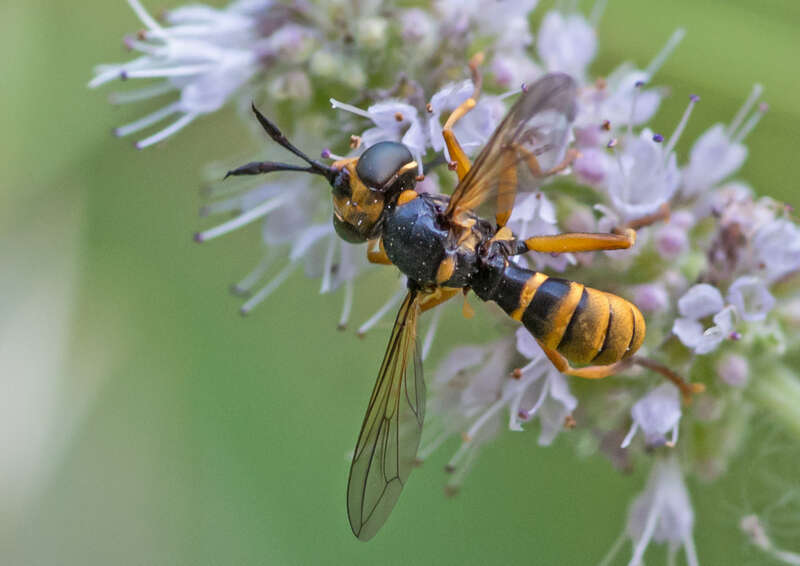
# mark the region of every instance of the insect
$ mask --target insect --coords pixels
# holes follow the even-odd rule
[[[362,540],[370,539],[387,520],[413,468],[422,431],[425,409],[425,385],[417,335],[419,314],[471,289],[482,301],[493,301],[528,329],[560,372],[586,378],[601,378],[615,373],[626,366],[645,338],[645,320],[637,307],[621,297],[521,267],[509,259],[530,251],[556,253],[624,249],[635,244],[635,230],[629,227],[610,233],[574,233],[518,238],[507,226],[518,188],[536,188],[544,178],[567,166],[570,157],[546,171],[540,164],[544,154],[563,152],[576,109],[576,84],[570,76],[558,73],[548,74],[524,90],[472,164],[456,138],[452,126],[475,106],[481,80],[473,66],[474,94],[450,114],[442,131],[459,183],[450,197],[415,192],[418,164],[406,146],[396,142],[380,142],[366,149],[361,156],[340,160],[329,166],[307,157],[253,106],[256,117],[272,139],[305,161],[305,167],[274,162],[251,162],[232,171],[228,175],[251,175],[280,170],[303,171],[324,176],[332,187],[333,223],[338,236],[351,243],[368,243],[367,254],[370,262],[395,265],[408,279],[408,291],[396,318],[355,447],[347,488],[347,510],[353,533]]]

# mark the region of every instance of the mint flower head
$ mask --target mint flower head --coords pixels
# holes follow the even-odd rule
[[[321,161],[307,161],[325,171],[336,160],[358,157],[377,142],[404,143],[415,160],[416,192],[448,196],[458,181],[441,129],[451,112],[474,95],[477,104],[453,129],[465,153],[474,161],[520,93],[550,71],[568,72],[577,86],[573,121],[556,112],[536,115],[536,161],[547,174],[520,182],[508,227],[519,238],[573,232],[636,233],[635,246],[603,253],[533,253],[507,257],[508,265],[543,271],[630,299],[646,314],[647,336],[640,350],[604,380],[586,380],[560,373],[532,334],[492,307],[485,309],[499,335],[478,344],[437,344],[437,329],[444,318],[471,309],[462,296],[422,315],[419,336],[429,392],[425,427],[416,462],[421,465],[451,437],[461,439],[447,463],[446,492],[470,497],[469,470],[479,464],[481,449],[505,433],[531,432],[531,452],[559,442],[573,444],[582,457],[607,458],[617,469],[649,468],[646,487],[633,501],[620,537],[602,564],[611,564],[627,540],[631,543],[630,566],[653,562],[647,549],[664,543],[670,565],[681,552],[690,566],[699,564],[703,550],[694,547],[695,515],[689,491],[693,477],[713,481],[726,472],[747,441],[744,431],[757,418],[800,436],[800,377],[789,356],[800,347],[800,226],[791,206],[762,195],[769,187],[751,187],[738,176],[746,174],[747,140],[758,135],[757,124],[768,115],[763,86],[742,87],[742,108],[725,124],[699,124],[700,137],[688,141],[687,124],[701,122],[700,107],[715,100],[662,84],[658,71],[685,35],[681,28],[640,59],[599,70],[593,62],[604,41],[597,28],[604,1],[588,16],[566,6],[530,17],[538,2],[413,2],[413,7],[389,3],[236,1],[221,9],[195,4],[170,11],[158,22],[138,0],[127,0],[145,29],[124,41],[137,56],[128,62],[97,66],[91,88],[117,80],[152,79],[143,87],[112,94],[112,103],[130,103],[164,96],[162,108],[115,130],[121,136],[150,131],[136,145],[144,148],[168,138],[202,115],[214,113],[230,102],[265,97],[263,113],[275,117],[284,135]],[[380,253],[377,240],[359,247],[340,239],[332,222],[331,189],[301,166],[263,167],[264,176],[244,179],[216,165],[201,215],[209,219],[194,239],[207,243],[248,225],[258,225],[261,248],[253,269],[232,286],[244,314],[269,307],[269,296],[301,269],[342,305],[338,328],[352,327],[359,336],[388,322],[406,294],[406,277],[398,276],[376,306],[355,304],[356,290],[370,269],[365,252]],[[788,564],[797,557],[772,541],[757,515],[742,520],[741,530],[754,546]],[[685,110],[665,132],[653,129],[652,121],[668,94],[684,101]]]

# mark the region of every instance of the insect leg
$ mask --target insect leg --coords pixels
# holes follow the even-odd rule
[[[367,258],[370,263],[385,265],[393,265],[387,255],[381,238],[369,240],[367,246]]]
[[[616,233],[622,233],[627,229],[637,230],[651,225],[657,222],[669,220],[671,211],[669,203],[663,203],[656,212],[633,220],[621,226],[615,227],[613,231]]]
[[[469,64],[473,79],[474,87],[473,94],[453,111],[448,118],[443,128],[442,133],[450,155],[455,164],[455,168],[459,180],[463,179],[471,167],[470,161],[458,142],[453,131],[454,124],[475,107],[478,98],[480,93],[482,80],[477,68],[481,63],[484,56],[480,53],[472,57]]]
[[[512,255],[519,255],[531,251],[543,253],[571,253],[623,249],[628,249],[635,243],[636,235],[634,229],[626,228],[623,234],[595,233],[571,233],[543,236],[537,236],[522,240],[516,240],[511,242]]]
[[[424,312],[433,308],[447,301],[457,295],[461,289],[444,287],[437,287],[434,291],[429,294],[424,296],[420,301],[421,312]]]
[[[514,144],[514,148],[516,152],[523,160],[532,174],[536,177],[546,177],[560,172],[570,166],[575,159],[579,156],[579,151],[572,149],[567,150],[562,161],[551,168],[543,171],[536,155],[526,148],[518,144]]]
[[[537,341],[548,358],[558,371],[564,374],[589,379],[601,379],[620,372],[628,367],[632,364],[632,359],[624,360],[608,365],[601,365],[587,366],[579,368],[573,368],[563,355],[545,345],[542,341],[537,339]]]

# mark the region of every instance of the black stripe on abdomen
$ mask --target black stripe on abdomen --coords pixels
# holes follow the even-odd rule
[[[534,337],[545,340],[553,329],[553,315],[558,309],[564,299],[570,293],[570,282],[566,280],[552,277],[542,283],[536,291],[530,304],[522,316],[522,322]]]

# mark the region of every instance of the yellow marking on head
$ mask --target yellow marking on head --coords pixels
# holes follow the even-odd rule
[[[449,255],[441,261],[437,270],[436,279],[436,284],[443,284],[451,278],[454,272],[456,263],[454,255]]]
[[[417,198],[419,194],[413,190],[404,190],[399,196],[397,202],[397,206],[401,206]]]
[[[415,161],[411,161],[399,169],[396,174],[398,177],[410,171],[416,170],[418,167],[418,163]]]
[[[580,283],[569,281],[570,288],[568,293],[560,301],[557,308],[551,315],[551,329],[547,336],[544,337],[544,341],[547,346],[555,349],[561,341],[574,312],[581,298],[583,292],[584,286]]]
[[[523,314],[530,304],[536,292],[541,284],[548,279],[548,276],[540,272],[535,272],[525,283],[521,292],[518,307],[511,315],[514,320],[521,321]]]
[[[347,170],[349,177],[350,196],[333,196],[333,202],[334,214],[343,222],[353,227],[365,237],[369,236],[383,212],[384,206],[384,195],[377,191],[371,191],[360,179],[356,171],[357,158],[339,160],[334,164]]]

